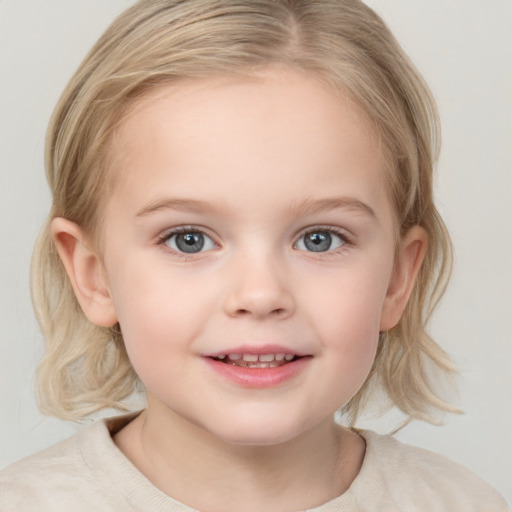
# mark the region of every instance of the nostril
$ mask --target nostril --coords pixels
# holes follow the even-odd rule
[[[235,290],[226,297],[224,304],[224,309],[229,316],[240,317],[254,316],[256,318],[261,318],[269,316],[276,319],[283,319],[292,314],[294,310],[294,301],[290,294],[273,290],[260,289],[255,286],[251,287],[245,286],[238,290]]]

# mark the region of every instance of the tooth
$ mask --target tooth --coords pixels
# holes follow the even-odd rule
[[[292,354],[287,354],[286,353],[285,358],[287,361],[291,361],[294,357],[294,355]]]
[[[229,354],[228,357],[230,360],[235,361],[240,359],[243,357],[239,354]]]
[[[224,354],[219,354],[217,357],[217,359],[225,359],[226,355]]]
[[[277,353],[279,354],[275,354],[275,360],[277,361],[281,361],[285,358],[285,354],[283,353]]]
[[[262,362],[269,362],[274,360],[274,354],[264,354],[266,355],[261,355],[259,356],[259,360]]]
[[[258,361],[258,355],[247,354],[243,354],[243,360],[247,362],[254,362]]]

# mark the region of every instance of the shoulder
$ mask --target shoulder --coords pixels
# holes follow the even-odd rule
[[[129,460],[119,449],[112,437],[140,413],[136,412],[98,421],[86,427],[78,434],[52,447],[13,464],[0,472],[0,512],[86,512],[97,511],[146,510],[165,512],[194,512],[190,508],[167,496],[152,484]]]
[[[400,442],[391,436],[384,436],[368,431],[360,431],[367,444],[367,451],[360,476],[364,479],[372,479],[375,485],[380,486],[380,491],[399,507],[395,510],[420,511],[460,511],[468,512],[475,511],[504,512],[510,510],[503,498],[487,483],[468,469],[436,453]]]
[[[37,510],[39,512],[65,510],[93,510],[96,504],[90,497],[101,493],[101,478],[90,457],[89,446],[93,450],[108,442],[110,435],[104,422],[97,422],[86,427],[78,434],[47,449],[16,462],[0,471],[0,508],[1,512],[20,511],[29,512]]]

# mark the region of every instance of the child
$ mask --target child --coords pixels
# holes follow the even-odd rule
[[[48,347],[38,375],[42,411],[73,420],[108,407],[123,408],[123,400],[142,382],[148,406],[143,410],[93,424],[69,440],[3,470],[0,510],[202,510],[206,511],[387,510],[508,510],[506,503],[478,477],[439,456],[398,443],[390,437],[335,425],[334,413],[341,408],[352,425],[376,388],[384,390],[396,406],[411,418],[430,419],[433,409],[452,409],[434,394],[425,367],[450,372],[452,363],[424,331],[426,319],[445,286],[450,262],[450,242],[432,199],[432,169],[437,151],[435,106],[424,83],[380,19],[356,0],[238,0],[145,0],[128,10],[108,29],[76,73],[58,105],[48,134],[47,169],[54,204],[34,257],[34,301]]]

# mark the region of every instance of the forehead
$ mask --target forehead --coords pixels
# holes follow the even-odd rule
[[[249,76],[221,77],[180,82],[159,87],[132,105],[112,140],[111,151],[115,190],[125,189],[131,183],[131,190],[157,195],[165,180],[177,195],[205,193],[210,200],[228,183],[239,187],[239,192],[261,193],[269,201],[275,188],[315,189],[318,194],[329,195],[330,179],[322,185],[319,170],[334,179],[342,170],[353,172],[352,192],[357,193],[357,175],[372,172],[371,178],[379,188],[383,186],[384,162],[377,133],[358,105],[344,91],[335,91],[308,74],[287,69],[268,69],[263,72]],[[209,188],[201,188],[202,183],[209,183]]]

